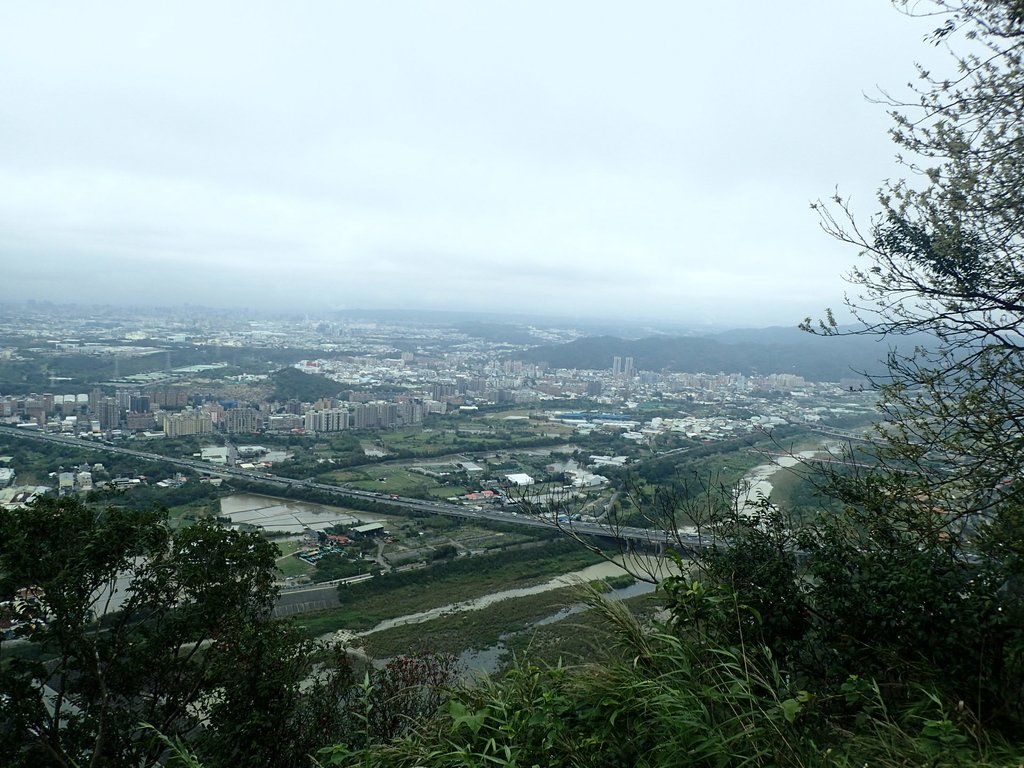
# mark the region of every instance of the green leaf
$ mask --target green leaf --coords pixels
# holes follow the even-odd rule
[[[783,701],[779,705],[784,717],[787,722],[791,723],[795,722],[797,716],[803,708],[803,704],[795,698],[791,698]]]

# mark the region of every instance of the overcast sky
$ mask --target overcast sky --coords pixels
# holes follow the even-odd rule
[[[867,215],[880,181],[899,174],[884,108],[864,99],[880,86],[903,94],[915,63],[936,55],[921,39],[934,22],[906,19],[883,0],[716,3],[583,1],[273,2],[54,3],[34,0],[0,4],[0,286],[4,297],[88,303],[199,304],[303,309],[381,307],[493,310],[761,325],[790,324],[839,302],[856,253],[821,234],[808,203],[839,188]]]

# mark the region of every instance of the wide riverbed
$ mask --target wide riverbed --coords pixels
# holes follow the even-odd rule
[[[323,635],[321,639],[330,640],[340,636],[359,637],[409,624],[421,623],[445,616],[449,616],[463,612],[481,610],[499,601],[528,596],[566,587],[585,584],[592,581],[623,575],[628,572],[622,566],[611,562],[602,562],[583,569],[554,577],[540,584],[532,586],[498,591],[474,599],[453,603],[427,610],[385,620],[368,630],[354,633],[342,632],[337,635],[333,632]],[[667,575],[672,564],[664,559],[645,556],[631,558],[631,571],[639,566],[662,576]],[[630,597],[653,591],[655,585],[639,581],[631,586],[620,590],[614,590],[613,596],[619,598]]]
[[[762,500],[769,499],[773,490],[772,476],[781,470],[793,467],[815,457],[820,454],[822,450],[809,450],[790,455],[785,455],[775,458],[771,463],[759,465],[750,470],[742,480],[736,497],[737,511],[741,513],[749,513],[759,506]]]

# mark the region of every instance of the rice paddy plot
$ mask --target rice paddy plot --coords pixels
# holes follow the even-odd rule
[[[232,526],[251,526],[267,532],[302,533],[305,529],[322,530],[335,525],[352,525],[368,521],[335,507],[251,494],[237,494],[220,499],[220,516],[228,518]]]

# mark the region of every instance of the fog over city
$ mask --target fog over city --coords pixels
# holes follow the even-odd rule
[[[673,320],[701,324],[791,325],[843,300],[842,274],[856,262],[856,252],[823,235],[808,204],[839,189],[865,219],[875,208],[875,189],[887,178],[908,175],[896,165],[885,107],[867,100],[881,88],[906,97],[916,62],[948,61],[922,40],[935,22],[902,16],[885,0],[838,4],[795,0],[766,3],[467,2],[173,3],[6,3],[0,10],[0,259],[5,299],[87,303],[180,304],[307,310],[370,308],[454,309]]]

